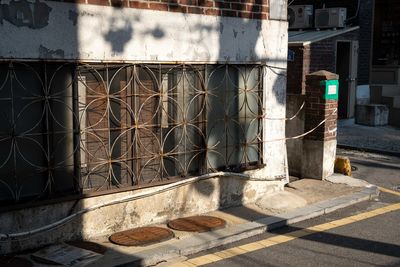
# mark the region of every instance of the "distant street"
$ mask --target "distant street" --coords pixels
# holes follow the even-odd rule
[[[394,191],[389,193],[383,191],[377,199],[360,203],[327,215],[296,224],[279,230],[264,234],[238,242],[194,255],[187,261],[181,266],[200,266],[202,259],[210,259],[216,262],[205,264],[205,266],[310,266],[400,266],[400,203],[400,191],[395,191],[400,185],[400,158],[379,155],[354,151],[338,150],[338,154],[349,156],[354,167],[353,176]],[[309,229],[318,229],[315,234]]]

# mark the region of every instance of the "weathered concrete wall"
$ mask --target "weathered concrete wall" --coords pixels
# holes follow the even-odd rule
[[[322,141],[318,140],[303,140],[303,148],[302,171],[302,178],[324,179],[330,176],[334,173],[334,164],[336,156],[336,152],[337,140],[326,140]]]
[[[146,198],[101,208],[85,214],[62,226],[46,232],[10,242],[0,242],[0,253],[14,252],[59,241],[72,240],[78,238],[93,238],[107,236],[115,232],[135,227],[163,223],[170,219],[188,215],[199,214],[226,207],[256,202],[260,198],[265,195],[283,189],[284,182],[280,181],[248,181],[238,178],[226,177],[222,178],[215,178],[184,186]],[[84,208],[138,193],[155,190],[156,187],[138,191],[113,194],[85,199],[26,209],[0,214],[0,228],[2,233],[12,233],[30,230],[50,224]]]
[[[286,76],[287,62],[287,52],[288,46],[282,44],[287,44],[288,37],[287,34],[287,26],[286,22],[279,26],[271,27],[266,34],[267,41],[265,49],[274,57],[268,57],[264,73],[263,112],[264,117],[263,128],[263,139],[264,143],[263,150],[263,157],[266,167],[265,176],[275,178],[284,177],[288,180],[288,174],[286,148],[285,131],[285,120],[271,120],[267,118],[286,118],[286,86],[287,80]]]
[[[266,165],[263,171],[263,177],[270,179],[285,178],[288,183],[288,172],[286,148],[285,129],[285,120],[270,120],[267,118],[285,118],[286,114],[286,91],[281,89],[285,87],[286,81],[286,77],[281,75],[285,73],[281,71],[272,70],[266,67],[266,74],[264,82],[264,114],[265,118],[263,128],[263,139],[264,143],[263,148],[263,161]]]
[[[89,238],[107,235],[116,231],[139,226],[164,222],[169,219],[186,215],[202,213],[220,208],[254,202],[264,195],[277,190],[283,190],[284,183],[288,181],[288,175],[284,120],[268,120],[267,117],[282,118],[286,117],[286,89],[287,22],[283,21],[259,20],[146,10],[124,9],[86,5],[79,5],[57,2],[41,2],[36,12],[26,9],[26,16],[17,20],[3,17],[0,23],[0,34],[2,38],[0,45],[0,59],[19,59],[100,62],[143,62],[166,63],[178,62],[193,63],[261,63],[266,64],[264,71],[263,113],[265,117],[263,124],[263,160],[267,167],[251,173],[255,177],[263,178],[267,181],[245,181],[234,178],[216,178],[185,186],[144,199],[111,206],[88,213],[63,226],[46,233],[35,235],[28,239],[0,243],[0,249],[2,253],[35,247],[53,242],[78,238]],[[74,202],[66,202],[0,214],[0,233],[12,233],[33,229],[53,222],[83,208],[139,192],[134,191],[84,199]],[[1,5],[10,5],[11,1],[3,1]]]
[[[302,169],[303,149],[303,138],[298,139],[291,139],[287,140],[288,167],[290,175],[300,177]],[[286,137],[294,137],[303,134],[305,129],[304,112],[304,107],[298,114],[298,115],[291,120],[286,121]],[[286,107],[287,117],[290,118],[294,116],[300,109],[305,100],[305,96],[298,94],[288,94],[287,97]]]
[[[0,58],[49,59],[95,61],[199,62],[243,62],[272,60],[276,59],[275,51],[268,50],[268,45],[277,42],[280,36],[270,35],[278,29],[282,35],[287,28],[286,22],[188,14],[162,11],[116,8],[91,5],[84,5],[46,1],[34,4],[23,0],[28,6],[22,19],[12,14],[3,17],[0,32],[2,39],[0,46]],[[12,9],[13,1],[3,1],[3,6]],[[35,5],[39,5],[35,12],[30,11]],[[277,43],[283,47],[285,43]]]

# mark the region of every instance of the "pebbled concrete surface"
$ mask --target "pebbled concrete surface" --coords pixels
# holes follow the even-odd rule
[[[397,157],[373,153],[348,150],[338,149],[338,153],[350,157],[351,165],[356,169],[353,172],[353,177],[367,181],[370,183],[390,189],[395,190],[399,190],[400,186],[400,157]]]
[[[344,125],[342,126],[338,125],[338,132],[337,134],[338,146],[354,147],[360,149],[370,149],[380,151],[392,152],[400,154],[400,128],[393,127],[389,126],[375,127],[365,126],[354,124],[350,125]]]

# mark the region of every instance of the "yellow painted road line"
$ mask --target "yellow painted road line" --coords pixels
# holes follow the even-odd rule
[[[306,230],[310,230],[314,232],[321,232],[337,227],[336,225],[328,222],[329,223],[326,223],[310,227],[305,229]]]
[[[380,191],[395,195],[400,196],[400,192],[399,192],[385,188],[381,187],[378,187]]]
[[[361,221],[370,218],[394,211],[400,210],[400,203],[398,203],[362,213],[322,224],[291,232],[281,235],[277,235],[269,238],[224,250],[190,259],[185,262],[176,263],[170,266],[176,267],[189,266],[200,266],[237,256],[263,249],[280,244],[284,243],[309,235],[320,232]]]
[[[271,241],[266,239],[258,241],[258,243],[262,244],[264,247],[265,248],[276,245],[277,243]]]
[[[188,260],[187,262],[188,262],[195,265],[196,266],[207,264],[222,260],[223,258],[220,257],[214,254],[209,254],[207,255],[206,255],[192,259]]]
[[[253,242],[251,243],[239,246],[239,248],[248,252],[251,252],[256,250],[265,248],[265,245],[262,244],[258,242]]]

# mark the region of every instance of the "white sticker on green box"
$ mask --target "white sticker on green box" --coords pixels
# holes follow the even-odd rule
[[[320,82],[321,86],[325,89],[324,99],[329,100],[338,100],[338,96],[339,84],[338,80],[326,80]]]

